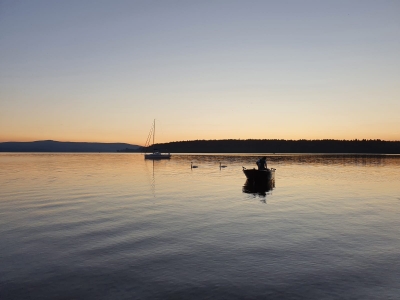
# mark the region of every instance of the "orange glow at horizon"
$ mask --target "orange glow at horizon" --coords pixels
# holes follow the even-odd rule
[[[236,3],[189,1],[176,10],[166,2],[159,3],[160,8],[137,1],[123,1],[118,5],[108,2],[96,3],[96,11],[88,1],[70,3],[66,10],[62,4],[37,5],[33,0],[22,5],[9,1],[0,7],[9,13],[0,14],[0,34],[2,41],[0,60],[0,142],[48,140],[80,142],[98,142],[144,144],[156,118],[156,143],[191,140],[248,139],[329,139],[344,140],[363,139],[400,140],[400,92],[399,1],[367,2],[361,10],[356,2],[345,4],[333,1],[319,1],[311,3],[293,2],[290,10],[281,2],[258,1],[250,5],[244,1]],[[208,15],[205,23],[201,15]]]

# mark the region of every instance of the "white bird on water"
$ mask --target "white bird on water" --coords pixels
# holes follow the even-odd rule
[[[193,166],[193,162],[191,162],[191,168],[198,168],[198,166],[194,165]]]
[[[226,165],[222,165],[220,161],[220,168],[226,168],[227,166]]]

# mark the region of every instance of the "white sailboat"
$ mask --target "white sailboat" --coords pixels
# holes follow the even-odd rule
[[[153,126],[151,129],[145,146],[146,148],[150,145],[149,144],[152,137],[153,153],[145,153],[145,159],[169,159],[171,158],[171,154],[169,153],[162,153],[158,151],[158,150],[154,148],[155,142],[155,118],[154,121]]]

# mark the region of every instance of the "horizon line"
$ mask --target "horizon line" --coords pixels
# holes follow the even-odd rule
[[[371,139],[197,139],[195,140],[183,140],[179,141],[161,142],[155,144],[162,144],[175,143],[186,142],[207,141],[345,141],[349,142],[362,141],[389,142],[400,142],[400,140],[393,140]],[[134,146],[146,147],[139,144],[134,144],[126,142],[104,142],[72,141],[62,141],[58,140],[44,139],[45,140],[21,141],[5,141],[0,143],[23,143],[46,142],[70,143],[81,143],[114,144],[126,144]]]

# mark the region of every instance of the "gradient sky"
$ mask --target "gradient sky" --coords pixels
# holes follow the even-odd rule
[[[400,1],[337,0],[327,1],[217,1],[106,1],[102,0],[34,1],[0,0],[0,141],[27,141],[40,140],[118,142],[144,144],[154,119],[157,127],[156,142],[202,139],[369,139],[400,140]]]

